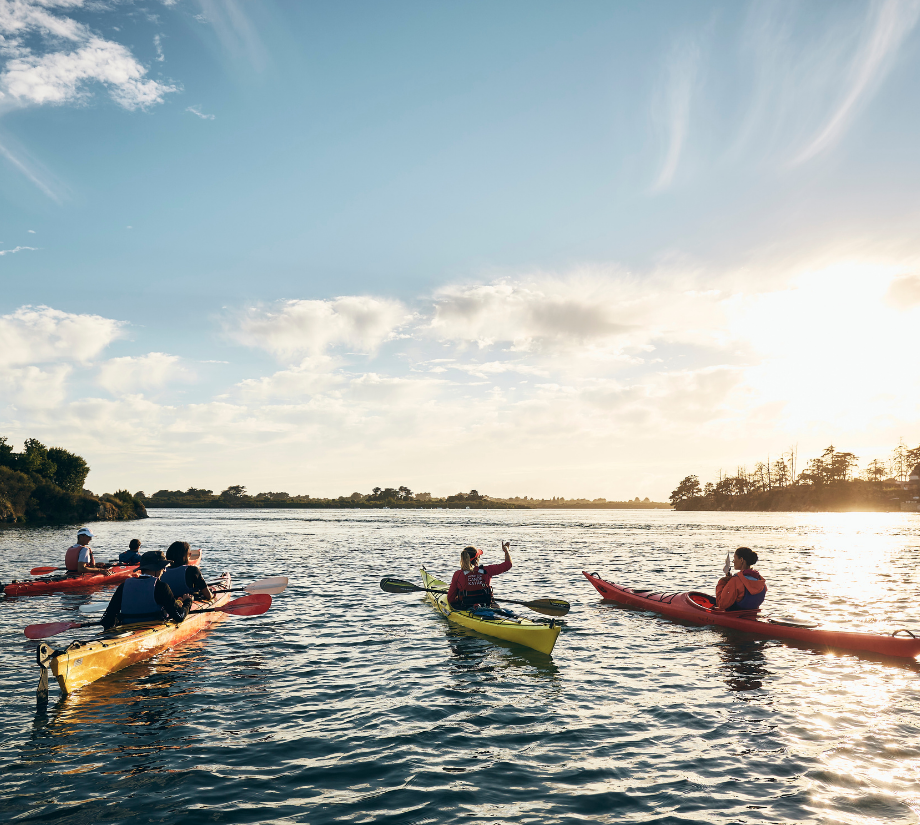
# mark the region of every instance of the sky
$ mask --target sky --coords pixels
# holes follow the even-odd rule
[[[228,0],[0,0],[0,430],[18,449],[27,437],[83,454],[92,468],[86,485],[95,492],[228,487],[329,497],[402,484],[420,492],[664,500],[689,473],[710,480],[797,449],[801,466],[831,444],[867,462],[920,442],[920,371],[914,365],[920,306],[920,1],[867,2],[288,2]]]

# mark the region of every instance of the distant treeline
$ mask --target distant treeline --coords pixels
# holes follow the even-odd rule
[[[669,497],[676,510],[794,511],[887,511],[917,508],[917,484],[910,482],[912,468],[920,464],[920,447],[911,450],[900,444],[887,460],[873,459],[862,472],[858,472],[859,459],[852,453],[836,451],[832,444],[818,457],[808,461],[804,470],[795,475],[797,451],[793,450],[771,463],[757,463],[752,473],[741,467],[732,475],[726,475],[701,487],[698,476],[691,475],[684,478]]]
[[[646,501],[609,502],[604,499],[595,500],[554,498],[537,500],[526,497],[503,499],[480,494],[477,490],[438,498],[426,492],[414,493],[407,487],[391,488],[374,488],[371,493],[354,493],[336,498],[315,498],[308,495],[291,495],[285,492],[266,492],[250,495],[242,485],[234,485],[217,494],[210,490],[192,487],[185,491],[161,490],[148,497],[141,491],[135,495],[149,508],[315,508],[320,509],[337,508],[360,509],[402,508],[411,509],[523,509],[566,508],[579,509],[614,508],[618,509],[635,508],[670,508],[670,504]]]
[[[56,447],[48,448],[34,438],[26,440],[23,451],[16,453],[6,437],[0,437],[0,522],[34,525],[82,522],[96,520],[127,520],[147,517],[143,503],[125,489],[97,497],[82,487],[91,468],[83,458],[64,449]]]

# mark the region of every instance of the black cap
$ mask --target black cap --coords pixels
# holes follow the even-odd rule
[[[141,555],[139,565],[141,570],[145,569],[162,570],[168,567],[169,563],[161,551],[148,551]]]

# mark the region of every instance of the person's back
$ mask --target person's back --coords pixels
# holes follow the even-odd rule
[[[89,545],[94,535],[88,527],[81,527],[77,533],[77,543],[68,548],[65,553],[64,566],[68,575],[103,574],[108,576],[108,566],[96,563],[92,549]]]
[[[731,570],[727,560],[723,570],[724,575],[716,584],[716,603],[718,608],[730,611],[747,610],[758,610],[766,598],[767,585],[760,573],[751,566],[758,562],[758,555],[748,547],[739,547],[734,554],[733,565],[738,572],[730,576]]]
[[[455,572],[448,589],[447,600],[453,609],[467,609],[478,606],[487,607],[492,604],[493,596],[491,585],[492,577],[511,569],[512,564],[509,552],[510,543],[503,543],[502,548],[506,559],[501,563],[494,565],[477,565],[478,558],[482,555],[482,551],[472,546],[465,548],[461,554],[461,569]]]
[[[139,563],[141,558],[139,551],[141,544],[140,540],[135,538],[129,544],[129,549],[120,553],[118,559],[121,564],[131,565]]]
[[[102,626],[107,630],[119,625],[153,621],[158,622],[170,619],[177,622],[183,621],[191,604],[191,597],[186,596],[181,607],[168,586],[159,579],[168,562],[162,552],[150,551],[142,555],[140,563],[140,575],[126,580],[117,588],[101,620]]]
[[[189,563],[190,545],[186,542],[175,541],[171,544],[165,555],[172,565],[165,570],[162,576],[162,581],[169,585],[175,597],[180,598],[186,595],[190,595],[199,600],[211,600],[213,596],[198,567]]]

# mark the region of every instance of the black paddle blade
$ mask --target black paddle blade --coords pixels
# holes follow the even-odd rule
[[[542,599],[523,603],[529,608],[544,615],[555,616],[564,616],[570,611],[571,607],[569,603],[563,600],[553,599]]]
[[[407,581],[391,577],[384,577],[380,583],[381,589],[386,592],[400,594],[423,591],[426,589]]]

